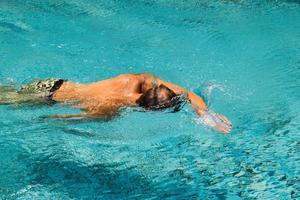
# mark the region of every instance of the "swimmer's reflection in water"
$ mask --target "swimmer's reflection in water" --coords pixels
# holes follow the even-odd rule
[[[117,115],[121,108],[128,107],[140,107],[147,111],[156,111],[168,108],[175,112],[179,111],[185,102],[189,102],[195,111],[200,117],[202,123],[214,129],[223,133],[230,133],[232,126],[230,121],[224,116],[208,109],[203,99],[194,93],[179,86],[163,80],[151,74],[124,74],[116,77],[89,84],[82,84],[60,79],[52,79],[38,80],[23,86],[17,91],[8,87],[4,87],[0,88],[0,104],[29,103],[33,103],[37,102],[44,103],[51,101],[53,102],[70,103],[73,107],[81,109],[84,112],[77,114],[63,114],[48,116],[58,118],[74,118],[83,117],[92,118],[109,119]]]

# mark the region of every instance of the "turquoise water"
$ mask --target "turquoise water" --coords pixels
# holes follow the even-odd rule
[[[200,124],[196,116],[187,105],[178,113],[153,112],[149,113],[134,112],[129,109],[123,112],[119,118],[106,122],[83,120],[50,120],[40,119],[43,115],[78,112],[58,105],[38,106],[0,105],[0,199],[235,199],[300,199],[300,179],[300,5],[298,1],[220,1],[146,0],[123,1],[89,0],[1,0],[0,5],[0,84],[14,83],[20,85],[36,78],[59,77],[79,82],[91,82],[124,73],[135,73],[148,72],[199,93],[206,93],[211,108],[229,117],[234,125],[233,131],[227,136],[208,130]]]

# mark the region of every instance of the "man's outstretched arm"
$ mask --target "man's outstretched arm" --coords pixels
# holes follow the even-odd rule
[[[163,84],[174,91],[177,94],[183,94],[183,93],[187,94],[187,98],[197,114],[201,117],[201,122],[206,125],[219,131],[224,133],[228,133],[231,131],[232,125],[230,121],[224,116],[222,115],[209,110],[206,104],[202,98],[194,93],[184,88],[169,82],[160,79],[156,77],[156,80],[158,84]]]
[[[201,114],[202,116],[207,109],[208,109],[206,104],[202,98],[194,93],[184,88],[169,82],[163,81],[165,80],[158,79],[158,84],[162,84],[173,90],[176,94],[186,94],[189,101],[192,106],[197,114],[201,116]]]

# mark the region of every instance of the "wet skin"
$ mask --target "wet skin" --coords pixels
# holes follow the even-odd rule
[[[84,112],[72,115],[56,115],[52,117],[66,118],[79,117],[110,118],[117,114],[121,107],[138,107],[138,99],[148,90],[157,85],[163,84],[172,90],[177,94],[184,94],[198,115],[204,117],[206,114],[208,109],[203,99],[194,93],[174,84],[162,80],[154,75],[148,74],[124,74],[113,78],[89,84],[81,84],[68,81],[64,82],[62,86],[56,91],[52,97],[54,101],[74,104],[74,107],[82,109]],[[214,116],[218,119],[218,123],[213,125],[209,123],[207,125],[221,132],[226,133],[230,132],[232,126],[229,120],[225,116],[215,113]],[[165,95],[163,92],[158,95]]]

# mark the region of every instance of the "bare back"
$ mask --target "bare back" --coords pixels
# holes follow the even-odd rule
[[[146,82],[145,75],[141,74],[125,74],[109,79],[100,81],[95,83],[87,84],[79,84],[66,81],[57,92],[53,95],[53,100],[60,102],[69,103],[76,103],[74,107],[80,108],[91,114],[100,115],[114,115],[121,107],[136,106],[138,100],[147,86],[145,84]]]

